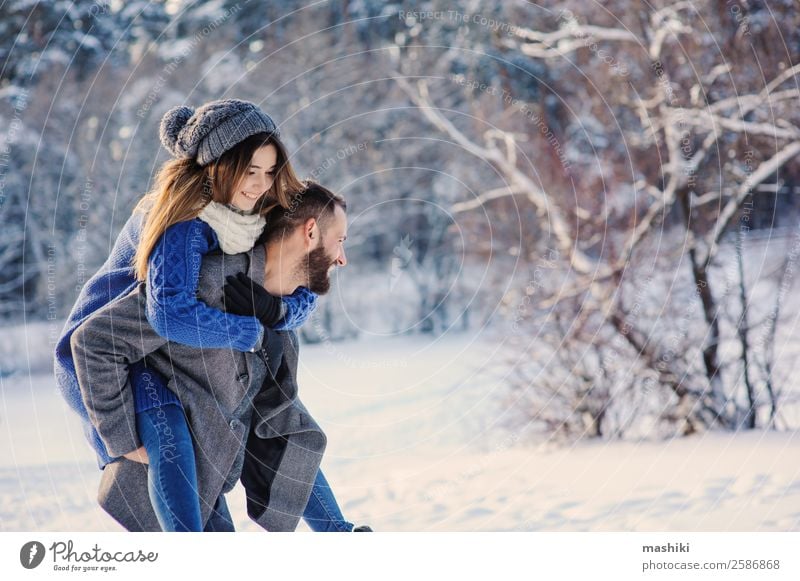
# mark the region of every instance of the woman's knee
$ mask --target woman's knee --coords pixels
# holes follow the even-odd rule
[[[179,405],[169,404],[153,408],[137,413],[137,426],[142,443],[147,451],[151,463],[160,461],[173,462],[191,445],[191,441],[183,410]]]

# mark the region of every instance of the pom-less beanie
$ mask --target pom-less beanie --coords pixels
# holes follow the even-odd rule
[[[279,131],[272,118],[251,102],[235,99],[223,99],[209,102],[195,109],[185,106],[180,106],[170,109],[162,118],[160,126],[160,140],[164,147],[176,158],[194,158],[199,165],[203,166],[217,159],[225,152],[247,138],[257,133],[269,133],[279,137]]]

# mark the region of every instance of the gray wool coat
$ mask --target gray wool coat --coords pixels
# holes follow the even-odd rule
[[[326,444],[326,436],[298,398],[297,371],[299,344],[295,333],[270,331],[263,352],[246,353],[225,349],[198,349],[167,341],[154,332],[146,318],[145,284],[97,311],[77,329],[70,340],[80,387],[91,420],[112,455],[119,456],[139,447],[135,421],[133,391],[128,380],[128,364],[146,358],[148,365],[168,379],[168,387],[177,394],[183,404],[194,443],[203,522],[208,519],[218,497],[231,490],[240,477],[246,489],[248,516],[268,531],[294,531],[308,501]],[[98,498],[100,505],[125,528],[132,531],[160,531],[148,494],[146,465],[122,458],[104,467]],[[203,259],[197,296],[211,306],[221,308],[222,289],[226,276],[244,271],[255,280],[264,280],[265,248],[259,245],[249,253],[237,255],[210,254]]]

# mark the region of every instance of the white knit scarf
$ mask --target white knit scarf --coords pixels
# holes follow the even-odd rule
[[[223,204],[212,201],[205,206],[198,217],[212,228],[216,234],[222,251],[227,254],[237,254],[251,250],[262,232],[265,225],[265,218],[259,214],[242,214]]]

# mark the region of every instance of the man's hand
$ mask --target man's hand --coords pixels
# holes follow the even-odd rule
[[[227,282],[224,288],[224,303],[226,312],[239,315],[254,316],[266,327],[273,327],[281,318],[282,299],[271,294],[243,273],[237,275],[225,277]]]
[[[124,453],[124,457],[130,460],[141,463],[145,464],[149,464],[149,459],[146,450],[143,446],[133,451],[125,454]]]

